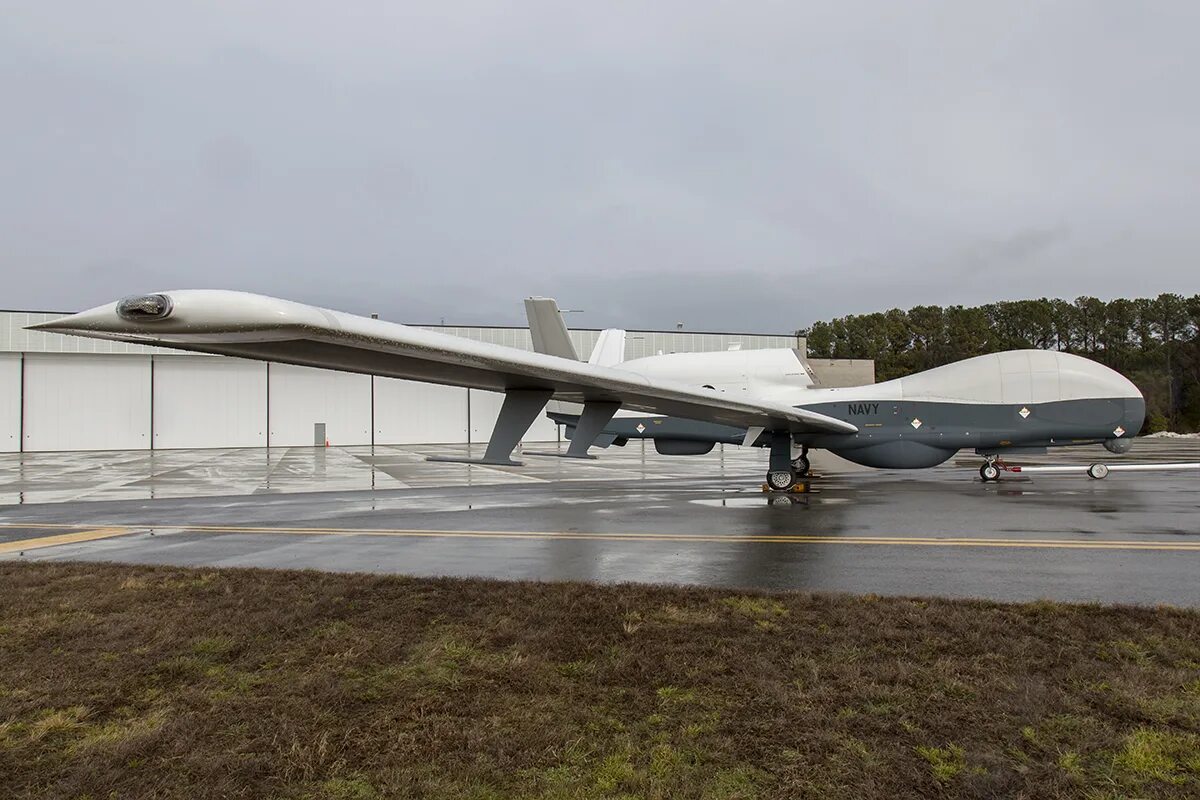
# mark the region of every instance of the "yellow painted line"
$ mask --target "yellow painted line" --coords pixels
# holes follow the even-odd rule
[[[1072,540],[1001,540],[919,537],[810,536],[713,535],[512,531],[388,530],[374,529],[286,529],[276,528],[242,529],[186,526],[180,530],[202,532],[332,536],[374,536],[408,538],[444,538],[650,542],[742,544],[749,543],[921,546],[962,547],[1007,547],[1112,550],[1160,550],[1200,552],[1200,544],[1177,544],[1153,542],[1083,542]]]
[[[1175,543],[1152,540],[1090,541],[1059,539],[996,539],[969,537],[860,536],[800,535],[740,535],[647,533],[633,532],[517,531],[351,528],[299,527],[200,526],[174,526],[189,531],[221,533],[267,533],[301,535],[375,536],[415,538],[479,538],[629,541],[731,543],[805,543],[1015,547],[1059,547],[1093,549],[1168,549],[1200,552],[1200,543]]]
[[[132,532],[136,529],[125,527],[107,527],[57,535],[6,542],[0,542],[0,554],[4,554],[42,548],[93,541],[127,534]]]
[[[293,527],[188,525],[171,525],[104,528],[105,536],[91,536],[95,531],[25,541],[42,542],[64,538],[66,543],[76,536],[102,538],[149,529],[220,534],[253,534],[392,537],[399,538],[457,538],[480,539],[616,541],[740,544],[746,543],[874,545],[948,547],[1043,548],[1100,550],[1153,550],[1183,552],[1200,552],[1200,542],[1174,542],[1159,540],[1102,540],[994,538],[950,536],[941,537],[933,536],[790,535],[688,534],[626,532],[526,531]],[[0,527],[32,527],[1,522]]]

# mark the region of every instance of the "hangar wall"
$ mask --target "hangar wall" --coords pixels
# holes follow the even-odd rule
[[[367,375],[337,372],[284,364],[264,365],[269,373],[268,413],[270,425],[269,442],[270,446],[312,446],[318,442],[314,427],[324,426],[323,440],[341,445],[371,445],[371,377]]]
[[[153,357],[153,446],[162,449],[210,447],[213,441],[221,441],[225,447],[259,447],[267,444],[267,371],[264,364],[246,360],[213,356],[172,357]]]
[[[0,452],[15,452],[20,449],[21,423],[21,386],[22,358],[19,354],[7,353],[0,353]]]
[[[32,451],[314,446],[320,424],[332,445],[485,443],[502,404],[502,394],[279,364],[274,364],[24,330],[27,325],[63,316],[55,312],[0,311],[0,452]],[[790,347],[804,350],[805,340],[789,335],[629,331],[626,359],[659,353]],[[527,350],[532,349],[529,331],[523,328],[419,326]],[[844,385],[865,375],[863,364],[870,366],[865,383],[873,382],[873,362],[841,362],[837,365],[812,365],[824,385]],[[558,427],[541,415],[527,434],[524,441],[555,441]],[[578,353],[586,359],[600,331],[574,330],[570,332]]]
[[[44,451],[119,449],[149,449],[151,440],[151,371],[149,358],[132,358],[120,355],[48,354],[28,353],[24,359],[24,450]]]
[[[376,441],[398,444],[439,443],[460,443],[468,441],[468,392],[456,387],[448,387],[377,376],[374,380],[374,418]]]
[[[808,363],[821,386],[827,388],[835,388],[868,385],[875,383],[874,359],[819,359],[807,358]]]

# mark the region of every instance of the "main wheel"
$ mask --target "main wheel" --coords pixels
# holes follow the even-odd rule
[[[998,480],[1000,473],[999,468],[989,461],[981,466],[979,471],[982,480],[986,482]]]
[[[791,488],[796,482],[796,474],[790,470],[786,471],[779,470],[767,472],[767,483],[770,488],[777,491],[785,491]]]
[[[1105,464],[1099,463],[1095,463],[1090,465],[1087,471],[1088,476],[1093,479],[1100,480],[1105,478],[1109,472],[1109,468]]]
[[[806,455],[802,455],[791,462],[792,470],[797,477],[804,477],[809,473],[810,467],[810,462]]]

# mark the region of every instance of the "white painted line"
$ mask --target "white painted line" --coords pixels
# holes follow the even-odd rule
[[[1189,462],[1187,463],[1134,464],[1107,465],[1109,472],[1126,471],[1154,471],[1177,470],[1200,470],[1200,463]],[[1059,473],[1076,472],[1086,473],[1092,464],[1081,464],[1079,465],[1057,466],[1011,466],[1008,470],[1017,473],[1026,473],[1041,472],[1046,473],[1055,472]]]
[[[1200,469],[1200,462],[1192,463],[1178,463],[1150,464],[1108,465],[1109,471],[1141,471],[1164,470],[1193,470]]]

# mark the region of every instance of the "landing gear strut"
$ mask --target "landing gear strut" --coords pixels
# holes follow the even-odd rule
[[[1011,466],[1005,463],[999,455],[993,454],[985,455],[985,462],[980,468],[979,473],[983,482],[997,481],[1002,471],[1016,472],[1020,472],[1022,468],[1015,466]]]
[[[775,433],[771,441],[770,460],[769,470],[766,476],[767,487],[774,491],[788,491],[796,484],[798,479],[804,477],[809,473],[810,465],[807,455],[808,447],[804,446],[799,457],[792,459],[792,441],[789,433]]]

